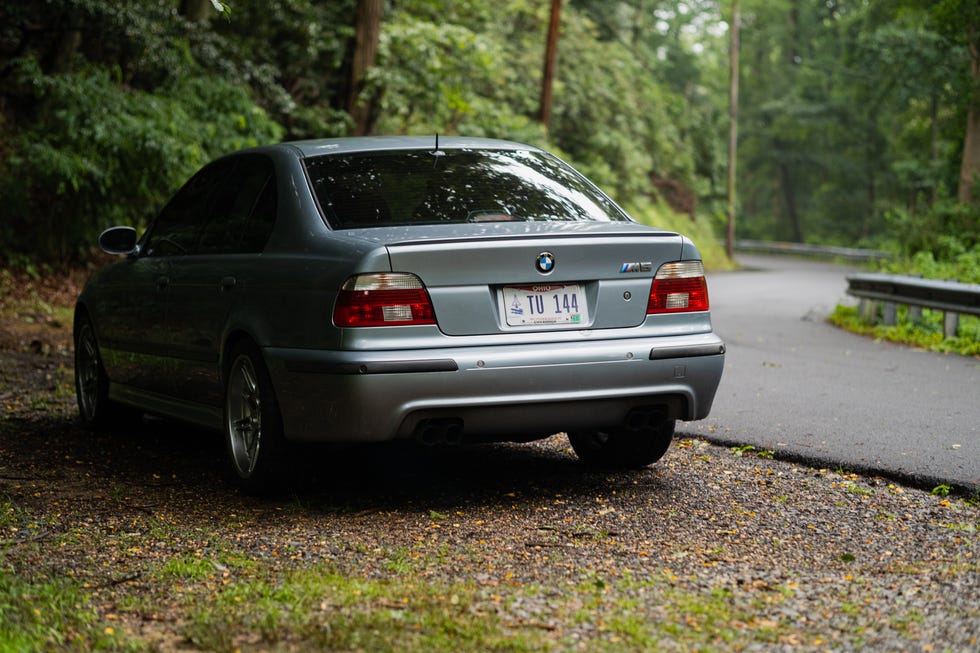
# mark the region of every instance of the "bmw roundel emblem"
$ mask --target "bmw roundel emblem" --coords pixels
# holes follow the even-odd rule
[[[555,264],[555,258],[553,254],[547,251],[539,254],[536,259],[535,264],[537,271],[543,274],[549,274],[554,270]]]

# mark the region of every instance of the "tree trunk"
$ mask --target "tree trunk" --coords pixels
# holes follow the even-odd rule
[[[792,181],[788,165],[784,161],[779,164],[781,186],[783,190],[786,209],[792,231],[793,242],[803,243],[803,235],[798,213],[795,204],[795,198],[792,186]]]
[[[70,72],[72,61],[82,41],[82,32],[77,29],[68,29],[62,32],[57,42],[49,53],[49,55],[46,61],[45,70],[48,74],[60,74]]]
[[[376,116],[375,111],[376,99],[372,97],[364,97],[365,77],[368,70],[376,64],[380,35],[380,29],[384,6],[384,0],[359,0],[357,6],[355,33],[345,108],[351,116],[354,124],[353,135],[365,135],[371,132]]]
[[[865,238],[868,234],[870,222],[876,211],[877,199],[877,182],[876,171],[878,148],[876,135],[877,131],[876,119],[878,112],[873,110],[868,117],[867,130],[867,135],[865,143],[866,187],[867,206],[862,212],[860,237]]]
[[[635,9],[635,16],[632,28],[631,45],[635,48],[639,46],[646,34],[646,25],[647,9],[644,0],[638,0]]]
[[[726,252],[729,258],[734,258],[735,223],[736,219],[736,184],[738,105],[739,75],[739,58],[740,50],[739,29],[740,13],[739,0],[733,0],[731,26],[729,118],[730,118],[728,164],[728,218],[726,234]]]
[[[543,73],[542,88],[541,92],[539,118],[545,128],[549,127],[551,116],[552,93],[560,20],[561,0],[552,0]]]
[[[189,22],[202,22],[209,16],[209,12],[212,6],[211,0],[181,0],[179,11],[180,15],[184,16]]]
[[[974,201],[973,184],[980,172],[980,43],[975,38],[969,44],[973,85],[966,127],[958,191],[959,202],[968,203]]]
[[[964,148],[959,182],[958,201],[965,203],[971,203],[974,199],[973,185],[976,177],[980,174],[980,108],[972,106],[968,115],[966,133],[964,141]]]
[[[938,199],[939,184],[935,172],[937,168],[939,157],[939,102],[938,93],[934,92],[932,95],[930,117],[931,124],[930,137],[930,149],[929,168],[930,172],[929,181],[930,189],[929,206],[933,207]]]

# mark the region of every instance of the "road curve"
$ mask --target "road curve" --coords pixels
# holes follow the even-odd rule
[[[726,445],[747,445],[778,451],[780,456],[822,466],[886,475],[927,489],[944,483],[971,494],[980,491],[980,361],[974,358],[931,353],[851,334],[829,325],[825,320],[838,302],[854,302],[845,294],[847,266],[791,258],[739,255],[740,271],[713,274],[708,279],[713,325],[728,346],[724,375],[710,417],[699,422],[679,423],[678,432]]]

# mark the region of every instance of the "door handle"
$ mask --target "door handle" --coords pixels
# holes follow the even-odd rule
[[[169,285],[170,281],[169,277],[165,276],[160,276],[156,282],[156,286],[158,291],[162,291],[166,289]]]
[[[229,291],[234,288],[237,284],[237,279],[233,276],[226,276],[221,279],[219,286],[221,291]]]

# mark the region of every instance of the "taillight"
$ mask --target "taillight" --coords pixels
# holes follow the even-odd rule
[[[709,310],[709,302],[702,261],[679,261],[664,264],[659,268],[652,284],[647,310],[647,314],[704,311]]]
[[[377,273],[358,275],[350,278],[344,283],[337,299],[334,311],[334,323],[340,327],[357,327],[436,324],[435,314],[428,294],[420,279],[413,274],[401,273]]]

